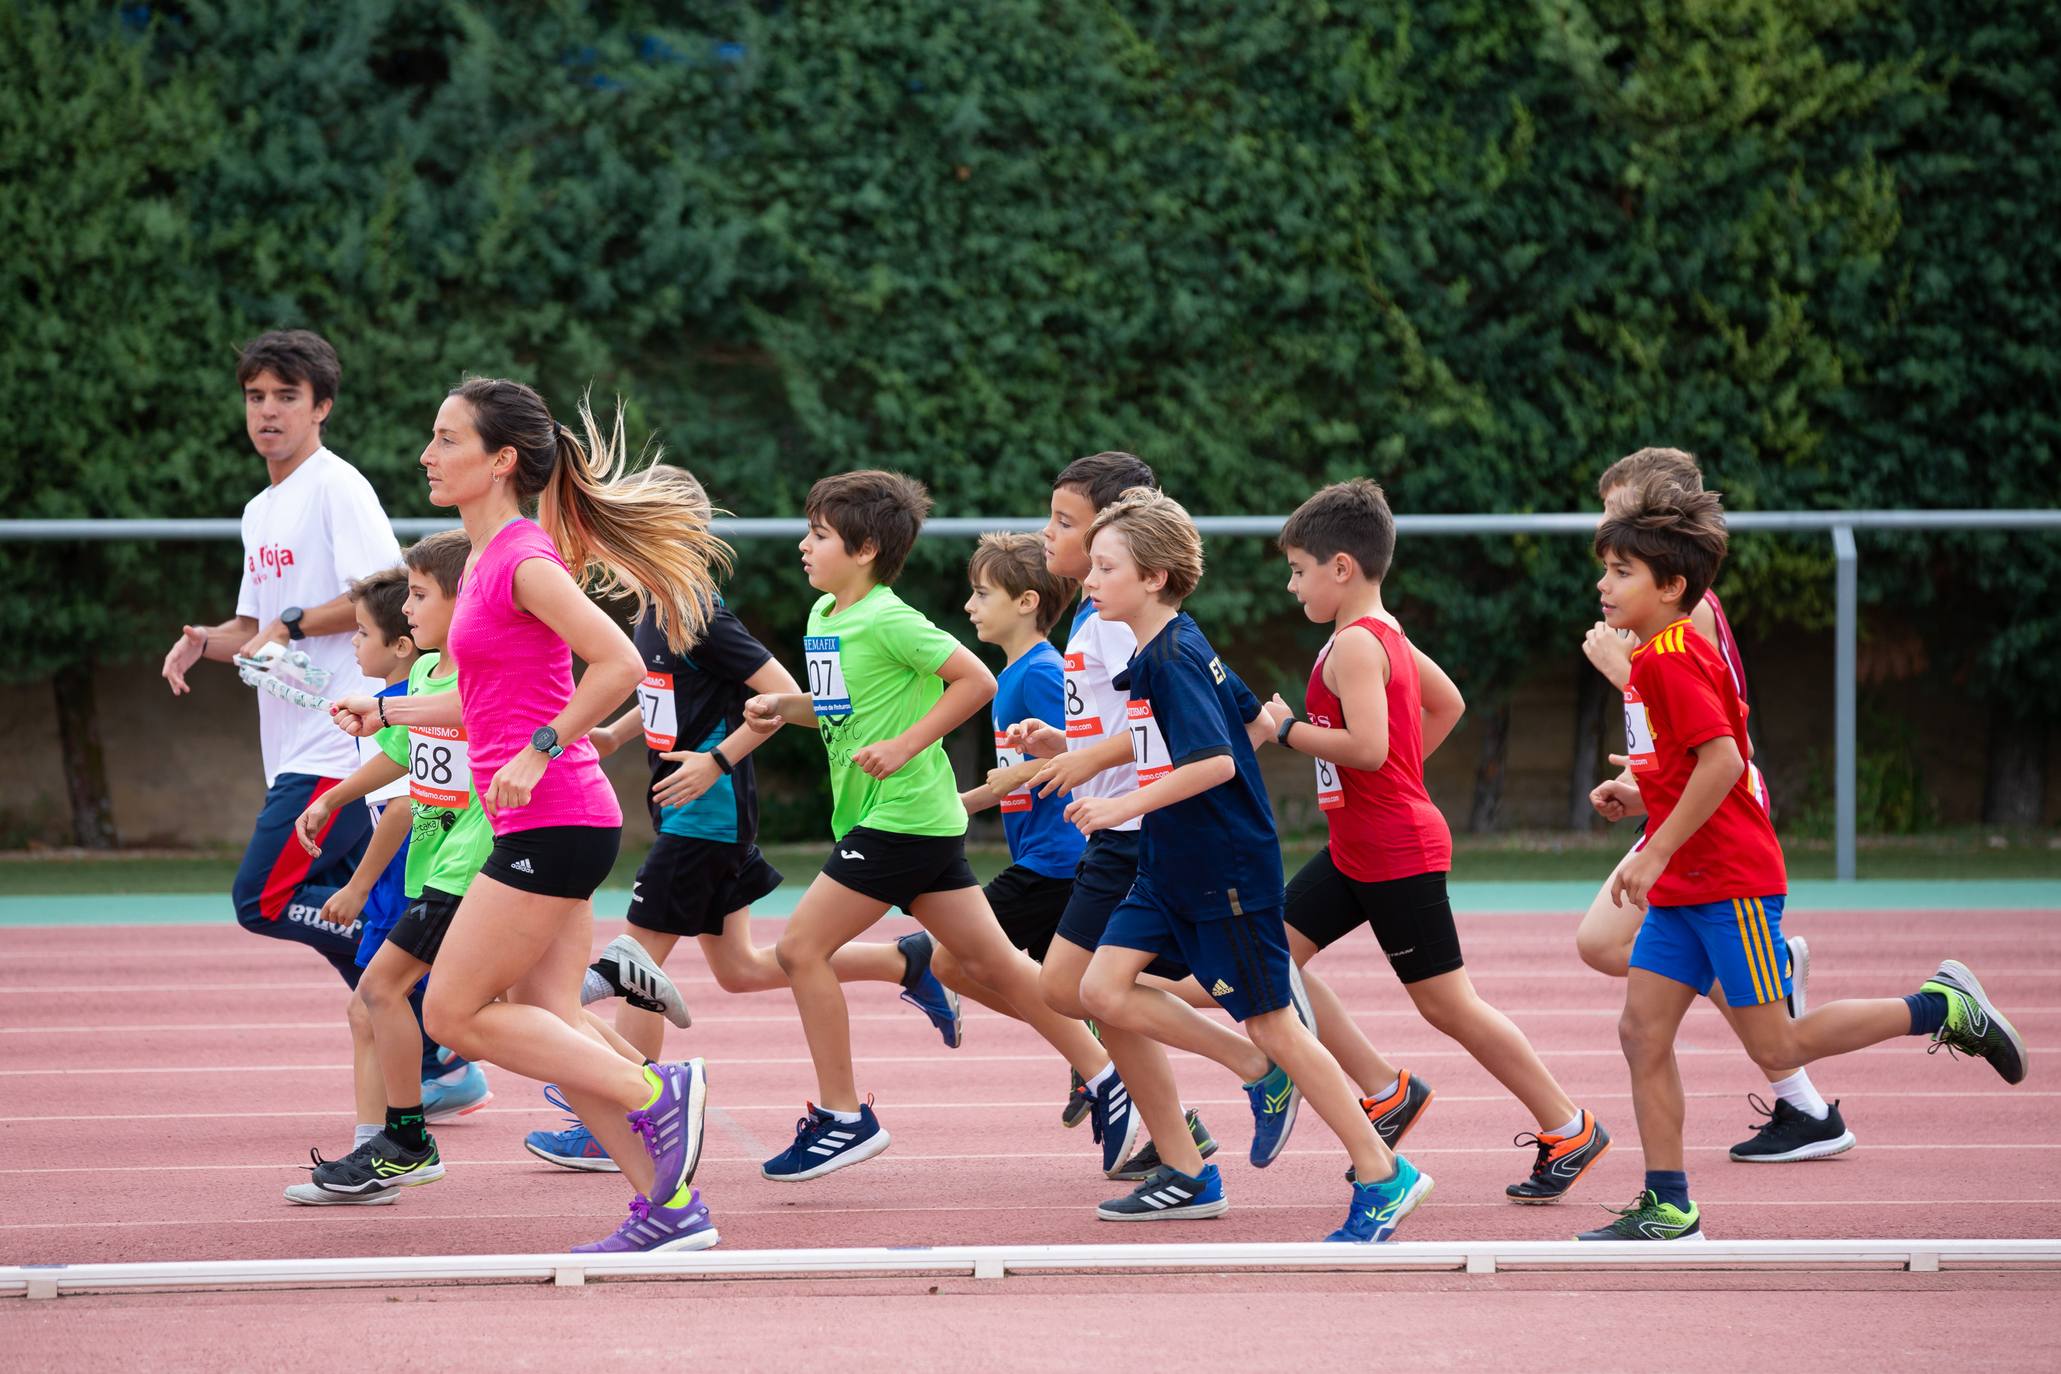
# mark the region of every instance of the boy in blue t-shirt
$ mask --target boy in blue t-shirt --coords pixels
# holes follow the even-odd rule
[[[1181,604],[1200,583],[1202,538],[1180,503],[1156,491],[1136,490],[1104,509],[1092,525],[1090,570],[1084,586],[1102,617],[1127,624],[1140,647],[1116,685],[1126,689],[1141,786],[1124,797],[1079,797],[1065,813],[1086,834],[1142,817],[1137,881],[1110,918],[1082,984],[1081,998],[1098,1020],[1148,1036],[1188,1011],[1167,992],[1138,982],[1146,967],[1162,955],[1184,964],[1248,1035],[1266,1063],[1246,1089],[1269,1104],[1299,1091],[1346,1146],[1353,1163],[1353,1195],[1347,1219],[1327,1240],[1364,1243],[1385,1240],[1431,1190],[1432,1181],[1387,1148],[1362,1110],[1357,1088],[1293,1012],[1292,963],[1285,932],[1283,873],[1274,819],[1253,751],[1269,737],[1268,720],[1250,689],[1223,665]],[[1211,1217],[1226,1209],[1221,1177],[1186,1140],[1161,1145],[1163,1165],[1129,1196],[1103,1204],[1097,1215],[1108,1220],[1144,1220],[1178,1213]]]

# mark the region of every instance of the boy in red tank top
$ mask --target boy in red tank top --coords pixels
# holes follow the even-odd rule
[[[1780,956],[1786,888],[1785,859],[1746,759],[1745,710],[1718,650],[1690,628],[1689,612],[1703,596],[1726,552],[1727,536],[1719,497],[1655,475],[1621,493],[1598,530],[1593,547],[1604,568],[1597,585],[1608,626],[1633,631],[1639,642],[1624,695],[1627,749],[1639,806],[1651,819],[1646,836],[1611,878],[1611,896],[1646,913],[1633,948],[1620,1027],[1647,1172],[1642,1192],[1612,1225],[1581,1234],[1583,1240],[1665,1241],[1702,1239],[1699,1210],[1689,1195],[1683,1152],[1684,1099],[1673,1046],[1684,1014],[1716,981],[1731,1011],[1730,1022],[1756,1062],[1799,1066],[1911,1034],[1988,1061],[2011,1084],[2025,1078],[2026,1046],[1965,965],[1948,959],[1911,996],[1833,1001],[1794,1018],[1783,1004],[1790,979]]]
[[[1394,551],[1395,523],[1378,484],[1358,479],[1323,488],[1291,515],[1279,540],[1292,572],[1288,585],[1311,621],[1336,627],[1308,680],[1305,721],[1277,696],[1269,706],[1281,744],[1312,757],[1318,803],[1329,824],[1329,842],[1288,885],[1286,915],[1292,954],[1299,965],[1364,923],[1370,926],[1417,1009],[1431,1025],[1456,1040],[1534,1115],[1538,1131],[1524,1143],[1537,1150],[1530,1176],[1505,1190],[1518,1203],[1554,1203],[1609,1149],[1610,1137],[1593,1116],[1568,1098],[1517,1027],[1478,995],[1466,974],[1445,884],[1452,851],[1449,827],[1424,788],[1423,761],[1444,741],[1465,709],[1457,688],[1429,657],[1413,646],[1382,602],[1381,588]],[[1384,1140],[1394,1147],[1433,1098],[1425,1081],[1389,1065],[1366,1040],[1329,987],[1308,972],[1304,977],[1322,1041],[1368,1095],[1362,1104]]]

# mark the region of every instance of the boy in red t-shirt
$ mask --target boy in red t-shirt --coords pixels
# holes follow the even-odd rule
[[[1598,583],[1605,621],[1639,637],[1624,698],[1629,762],[1649,821],[1645,839],[1612,878],[1612,896],[1648,910],[1632,951],[1621,1031],[1647,1170],[1642,1194],[1610,1226],[1581,1234],[1580,1240],[1701,1240],[1700,1214],[1688,1194],[1682,1143],[1684,1101],[1673,1045],[1683,1015],[1716,977],[1733,1009],[1733,1027],[1756,1062],[1801,1065],[1910,1034],[1930,1034],[1938,1045],[1986,1059],[2011,1084],[2025,1078],[2026,1046],[1964,965],[1949,959],[1910,997],[1833,1001],[1792,1020],[1783,1004],[1788,981],[1781,927],[1787,869],[1766,808],[1756,795],[1745,753],[1745,712],[1724,659],[1690,624],[1689,613],[1704,596],[1726,552],[1727,538],[1720,497],[1655,476],[1623,492],[1599,528],[1593,546],[1605,569]]]
[[[1287,885],[1286,915],[1291,951],[1299,965],[1364,924],[1372,930],[1421,1016],[1459,1043],[1533,1114],[1537,1133],[1520,1139],[1538,1150],[1529,1177],[1505,1190],[1518,1203],[1554,1203],[1609,1149],[1610,1137],[1593,1115],[1568,1098],[1518,1027],[1478,995],[1466,973],[1446,887],[1452,849],[1449,827],[1424,786],[1424,760],[1445,740],[1465,709],[1459,691],[1431,659],[1411,644],[1381,598],[1395,543],[1395,522],[1378,483],[1360,478],[1320,489],[1288,519],[1279,541],[1290,567],[1289,587],[1311,621],[1335,627],[1305,689],[1307,720],[1298,720],[1278,695],[1268,707],[1279,742],[1312,758],[1318,804],[1328,821],[1329,841]],[[1336,996],[1314,973],[1304,972],[1320,1038],[1366,1094],[1361,1105],[1386,1143],[1395,1148],[1433,1096],[1424,1080],[1390,1065],[1367,1041]]]

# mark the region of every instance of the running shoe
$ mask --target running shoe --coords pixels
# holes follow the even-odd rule
[[[1857,1139],[1845,1125],[1836,1101],[1828,1104],[1828,1115],[1822,1121],[1778,1098],[1772,1107],[1756,1093],[1749,1093],[1749,1101],[1763,1117],[1754,1136],[1730,1149],[1730,1159],[1741,1162],[1793,1162],[1827,1157],[1846,1152],[1854,1147]]]
[[[1070,1088],[1068,1097],[1062,1112],[1061,1124],[1068,1129],[1076,1127],[1090,1115],[1092,1103],[1085,1081],[1077,1070],[1070,1070]]]
[[[1426,1082],[1408,1070],[1400,1070],[1398,1076],[1398,1086],[1395,1091],[1379,1099],[1361,1098],[1361,1106],[1383,1142],[1393,1150],[1397,1147],[1435,1097],[1435,1090]]]
[[[687,1203],[677,1207],[653,1205],[643,1194],[635,1194],[629,1204],[629,1216],[615,1232],[597,1242],[573,1246],[572,1253],[653,1253],[698,1250],[713,1247],[720,1240],[700,1191],[689,1189]]]
[[[305,1206],[356,1206],[392,1204],[398,1200],[398,1189],[361,1194],[352,1194],[329,1191],[311,1182],[290,1185],[283,1191],[286,1201]]]
[[[1254,1118],[1254,1132],[1250,1153],[1250,1161],[1254,1168],[1266,1168],[1278,1157],[1292,1131],[1300,1101],[1299,1090],[1284,1070],[1273,1064],[1262,1078],[1244,1086]]]
[[[691,1025],[691,1016],[677,987],[632,935],[626,933],[613,939],[591,967],[610,987],[613,993],[639,1009],[663,1015],[675,1027],[685,1029]],[[590,1000],[583,995],[583,1004]]]
[[[493,1095],[484,1072],[478,1064],[467,1062],[464,1066],[439,1077],[421,1082],[425,1124],[438,1124],[478,1111],[492,1101]]]
[[[1787,1009],[1792,1019],[1801,1019],[1807,1012],[1806,988],[1810,964],[1810,952],[1806,941],[1800,936],[1789,936],[1784,939],[1788,956],[1789,990],[1786,996]]]
[[[1307,992],[1305,983],[1300,967],[1290,959],[1289,964],[1289,977],[1292,1006],[1299,1021],[1314,1036],[1318,1034],[1315,1013]]]
[[[534,1155],[551,1163],[574,1170],[620,1172],[619,1168],[587,1127],[571,1109],[556,1084],[547,1084],[544,1089],[546,1100],[565,1114],[567,1128],[556,1131],[537,1130],[528,1133],[524,1140],[524,1147]]]
[[[1433,1179],[1417,1170],[1407,1159],[1397,1155],[1395,1173],[1388,1179],[1374,1183],[1360,1183],[1351,1169],[1346,1176],[1353,1191],[1348,1216],[1344,1224],[1326,1237],[1327,1242],[1369,1244],[1388,1241],[1399,1223],[1419,1206],[1433,1190]]]
[[[2028,1055],[2025,1044],[2011,1023],[1996,1009],[1971,971],[1959,961],[1949,960],[1941,962],[1932,979],[1921,987],[1921,992],[1944,993],[1949,1007],[1946,1022],[1935,1034],[1928,1054],[1941,1048],[1986,1059],[2007,1083],[2018,1084],[2026,1078]]]
[[[1154,1142],[1148,1141],[1116,1171],[1107,1175],[1110,1179],[1122,1181],[1143,1181],[1163,1166]],[[1193,1109],[1188,1109],[1185,1114],[1189,1132],[1201,1157],[1206,1160],[1218,1151],[1218,1145]]]
[[[313,1171],[313,1184],[328,1191],[347,1194],[360,1194],[428,1184],[445,1176],[433,1138],[420,1152],[407,1149],[382,1131],[339,1160],[318,1162]]]
[[[934,948],[932,937],[926,932],[919,931],[896,940],[897,947],[905,957],[905,969],[900,1000],[923,1012],[949,1049],[958,1049],[963,1043],[963,1023],[959,996],[939,982],[930,967]]]
[[[1106,1177],[1114,1178],[1118,1169],[1135,1153],[1143,1124],[1135,1109],[1121,1075],[1112,1067],[1100,1090],[1090,1089],[1092,1138],[1102,1146],[1102,1166]]]
[[[1629,1207],[1621,1210],[1613,1209],[1618,1219],[1608,1226],[1577,1234],[1576,1239],[1581,1241],[1700,1242],[1706,1239],[1700,1228],[1700,1213],[1693,1200],[1685,1210],[1661,1201],[1653,1191],[1644,1189]]]
[[[690,1183],[698,1165],[704,1129],[708,1081],[705,1062],[698,1058],[687,1061],[647,1066],[645,1075],[658,1078],[658,1091],[649,1105],[626,1114],[630,1126],[640,1135],[655,1167],[654,1194],[671,1198]]]
[[[1518,1135],[1513,1144],[1536,1147],[1537,1155],[1528,1179],[1505,1188],[1507,1197],[1521,1203],[1536,1204],[1557,1202],[1587,1170],[1607,1153],[1611,1143],[1611,1137],[1590,1112],[1583,1108],[1580,1113],[1581,1128],[1569,1136],[1525,1133]]]
[[[890,1144],[890,1135],[879,1122],[869,1102],[859,1108],[860,1121],[847,1124],[811,1103],[797,1123],[795,1139],[788,1149],[762,1165],[762,1176],[773,1181],[805,1181],[860,1163],[883,1152]]]
[[[1206,1219],[1222,1215],[1228,1208],[1218,1169],[1213,1165],[1205,1165],[1200,1175],[1192,1177],[1181,1174],[1169,1167],[1162,1167],[1125,1197],[1102,1203],[1096,1210],[1097,1219],[1122,1222]]]

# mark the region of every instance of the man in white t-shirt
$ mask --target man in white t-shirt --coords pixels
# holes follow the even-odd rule
[[[307,654],[313,665],[332,674],[324,694],[333,698],[379,690],[357,670],[351,643],[355,612],[345,593],[354,580],[399,563],[400,550],[379,500],[365,477],[322,444],[322,424],[333,408],[341,371],[329,342],[307,330],[269,332],[247,345],[237,364],[250,440],[267,467],[271,484],[248,502],[241,517],[244,565],[235,618],[211,627],[187,626],[164,660],[162,674],[176,696],[188,691],[185,673],[202,658],[225,662],[275,641]],[[322,715],[261,692],[256,696],[268,793],[232,889],[238,922],[247,930],[312,946],[353,986],[358,928],[340,929],[317,919],[328,897],[347,882],[367,846],[371,819],[362,805],[340,808],[322,839],[322,854],[312,859],[293,837],[294,822],[313,800],[356,769],[359,744]]]

